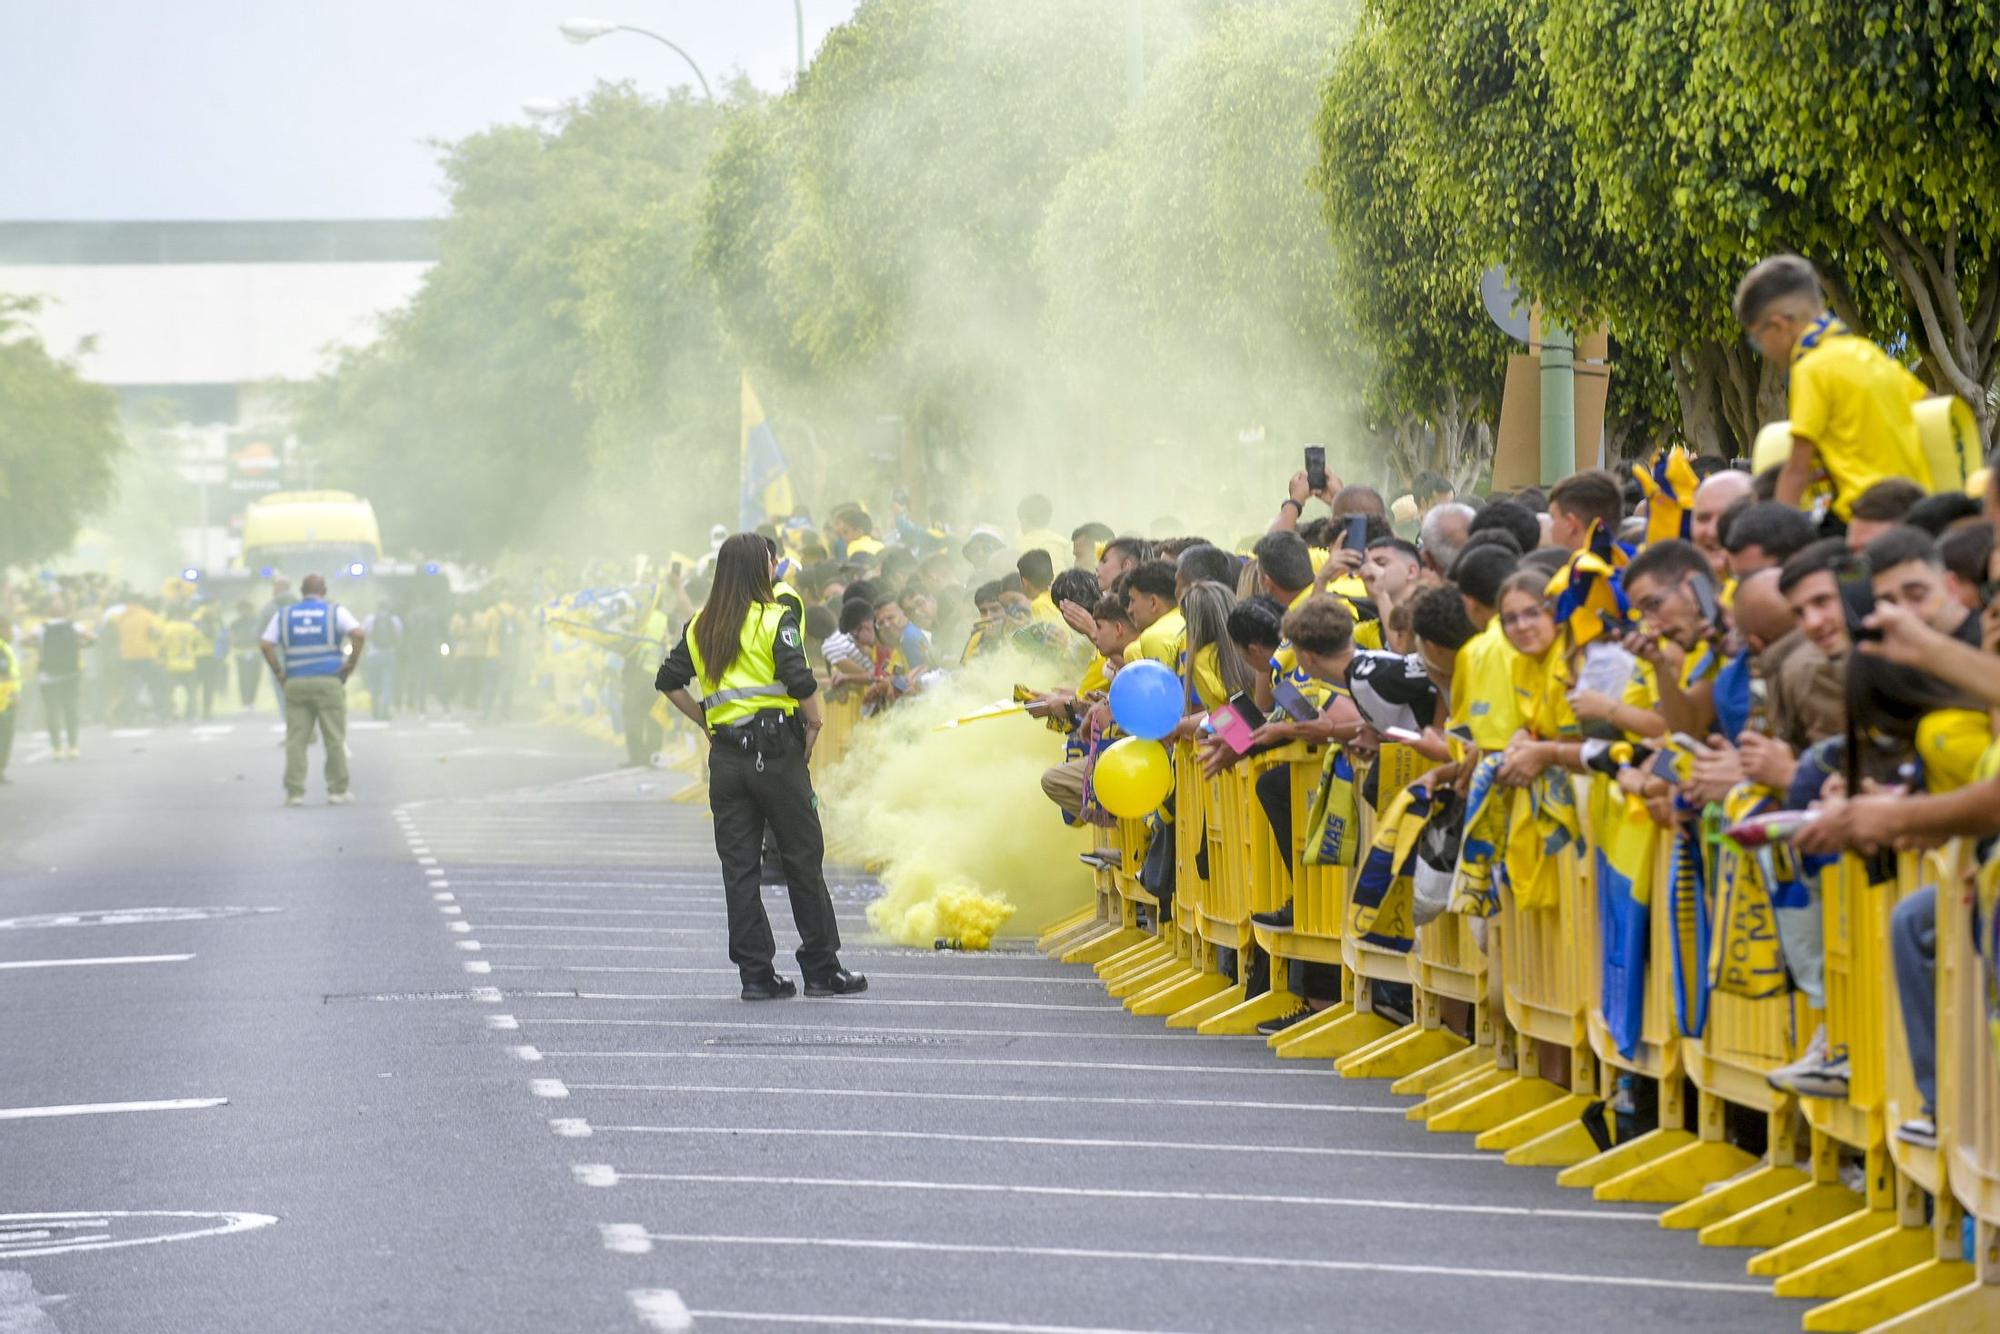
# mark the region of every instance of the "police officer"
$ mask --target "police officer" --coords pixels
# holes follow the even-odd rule
[[[301,582],[302,599],[278,609],[260,638],[262,651],[273,672],[284,701],[286,806],[303,805],[308,749],[316,725],[326,749],[325,773],[329,804],[340,805],[352,802],[345,742],[346,718],[345,683],[363,652],[365,636],[351,611],[326,602],[325,578],[312,573]],[[351,643],[352,655],[344,653],[343,642]]]
[[[759,888],[759,862],[766,826],[776,832],[801,945],[797,953],[808,996],[842,996],[866,991],[866,978],[840,967],[837,923],[822,871],[823,837],[808,774],[808,758],[821,726],[816,681],[803,651],[801,626],[796,610],[774,598],[770,549],[757,533],[740,533],[725,539],[716,554],[710,595],[658,672],[655,684],[683,714],[704,727],[711,737],[709,787],[716,842],[724,876],[731,958],[740,970],[744,1000],[772,1000],[796,995],[795,984],[774,972],[775,945]]]

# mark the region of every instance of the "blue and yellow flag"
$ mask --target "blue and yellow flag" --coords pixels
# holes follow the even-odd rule
[[[1552,576],[1544,595],[1554,601],[1553,613],[1558,626],[1566,635],[1566,651],[1575,652],[1603,635],[1621,635],[1631,627],[1632,619],[1622,587],[1621,571],[1633,553],[1600,523],[1593,523],[1586,545]]]
[[[1648,510],[1646,541],[1648,545],[1662,541],[1691,538],[1694,497],[1699,481],[1685,446],[1677,444],[1657,455],[1649,466],[1637,471],[1637,479],[1646,495]]]
[[[786,464],[745,369],[741,376],[741,426],[740,445],[741,481],[739,527],[741,531],[748,531],[767,521],[784,519],[795,510],[795,500]]]

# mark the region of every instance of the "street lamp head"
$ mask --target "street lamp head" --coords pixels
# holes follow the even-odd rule
[[[606,20],[572,17],[561,22],[558,29],[568,41],[579,45],[584,44],[617,30],[620,25]]]

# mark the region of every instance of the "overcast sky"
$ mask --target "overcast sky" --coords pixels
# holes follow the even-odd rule
[[[673,52],[643,37],[618,32],[581,47],[562,40],[556,24],[574,14],[653,28],[688,50],[714,84],[738,70],[769,90],[789,82],[795,62],[791,0],[0,0],[0,219],[79,220],[408,217],[437,215],[444,204],[431,140],[455,138],[499,120],[524,120],[524,99],[581,97],[598,78],[659,86],[692,83],[687,67]],[[851,14],[855,0],[803,0],[808,58],[831,27]]]

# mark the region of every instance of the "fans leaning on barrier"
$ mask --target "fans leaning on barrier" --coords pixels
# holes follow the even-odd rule
[[[68,600],[58,596],[51,605],[48,617],[31,633],[38,652],[38,681],[54,760],[79,759],[78,737],[80,713],[80,692],[84,676],[82,650],[95,642],[95,636],[70,618]]]
[[[1980,642],[1980,616],[1952,597],[1936,542],[1923,530],[1902,524],[1885,530],[1868,544],[1862,554],[1876,605],[1893,604],[1920,617],[1935,629],[1976,647]]]
[[[1889,477],[1872,484],[1853,501],[1845,537],[1849,550],[1859,552],[1878,536],[1904,523],[1908,514],[1927,495],[1923,488],[1905,477]]]
[[[1764,259],[1745,275],[1734,295],[1733,312],[1752,343],[1766,360],[1788,368],[1788,405],[1792,447],[1777,482],[1776,500],[1795,507],[1811,507],[1815,481],[1825,478],[1827,514],[1835,525],[1846,525],[1857,497],[1883,478],[1903,477],[1926,489],[1931,483],[1911,408],[1928,393],[1922,383],[1868,339],[1855,335],[1830,311],[1812,264],[1795,254]]]
[[[1573,474],[1556,483],[1548,495],[1549,543],[1575,552],[1586,548],[1594,525],[1608,534],[1616,534],[1624,517],[1625,509],[1622,485],[1615,475],[1603,469],[1590,469]],[[1542,544],[1540,540],[1523,544],[1524,552]]]
[[[349,767],[345,741],[346,721],[345,683],[364,652],[365,638],[354,615],[344,607],[327,604],[325,578],[313,573],[300,582],[301,598],[275,614],[260,636],[262,651],[273,672],[285,704],[285,786],[287,806],[303,805],[310,742],[316,727],[326,751],[325,771],[329,805],[351,803]]]
[[[824,839],[807,765],[822,725],[816,679],[804,653],[797,612],[773,599],[772,561],[763,539],[753,532],[729,536],[718,550],[710,595],[660,668],[655,683],[681,713],[705,729],[711,739],[708,787],[728,913],[730,959],[738,967],[744,1000],[773,1000],[796,995],[797,986],[774,971],[775,944],[760,894],[759,871],[766,827],[775,829],[801,946],[796,954],[809,996],[851,995],[866,990],[866,979],[840,967],[838,926],[823,874]]]
[[[1754,483],[1749,473],[1733,468],[1725,468],[1710,475],[1699,484],[1695,492],[1690,538],[1707,559],[1716,578],[1720,580],[1730,577],[1729,556],[1723,544],[1723,526],[1725,518],[1752,501]]]
[[[1719,532],[1720,542],[1726,554],[1729,576],[1740,580],[1760,570],[1779,566],[1793,554],[1812,544],[1818,537],[1817,527],[1800,510],[1775,502],[1757,502],[1729,512]]]
[[[1436,581],[1442,581],[1466,543],[1470,525],[1477,512],[1470,506],[1455,502],[1446,502],[1431,509],[1425,516],[1420,527],[1418,545],[1424,566]]]
[[[19,700],[22,686],[22,672],[18,656],[13,644],[13,626],[4,615],[0,615],[0,784],[9,783],[6,772],[11,756],[17,720],[20,716]]]

